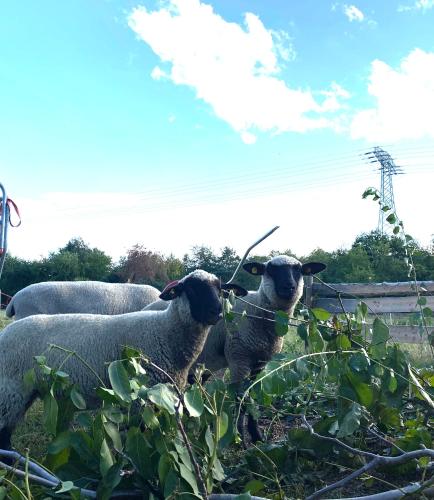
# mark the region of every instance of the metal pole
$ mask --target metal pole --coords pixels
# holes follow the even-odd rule
[[[7,202],[7,195],[4,186],[0,183],[1,206],[0,217],[0,278],[2,273],[5,259],[7,251],[7,235],[9,220],[9,210]]]
[[[252,249],[264,240],[279,228],[281,226],[276,226],[268,232],[248,248],[240,262],[237,267],[231,278],[227,283],[231,283],[233,281],[241,267],[247,258],[247,257]]]

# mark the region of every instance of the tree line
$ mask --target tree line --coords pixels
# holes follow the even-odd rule
[[[91,248],[80,238],[75,238],[58,250],[39,260],[27,260],[8,255],[6,259],[0,287],[3,292],[11,296],[24,287],[41,281],[92,280],[115,282],[146,283],[162,289],[168,281],[178,279],[195,269],[200,268],[213,273],[226,281],[231,277],[240,259],[235,250],[226,246],[217,253],[207,246],[195,246],[181,259],[174,256],[151,251],[142,245],[136,244],[117,262],[98,248]],[[250,255],[251,260],[264,261],[275,255],[282,254],[292,255],[303,261],[320,261],[327,264],[327,268],[321,275],[322,280],[331,283],[348,282],[377,282],[388,281],[392,282],[409,280],[406,250],[403,240],[399,237],[383,235],[375,231],[358,235],[350,248],[329,252],[319,248],[304,256],[296,256],[290,250],[273,251],[268,255]],[[418,280],[434,280],[434,242],[426,248],[411,240],[410,248]],[[242,271],[237,278],[237,282],[248,289],[257,288],[258,278]]]

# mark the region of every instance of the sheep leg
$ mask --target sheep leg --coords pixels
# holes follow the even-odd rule
[[[3,428],[0,432],[0,449],[6,450],[10,450],[11,448],[11,440],[12,430],[8,428]],[[3,461],[7,460],[2,458],[2,462]]]
[[[23,394],[23,387],[15,381],[10,379],[2,379],[0,383],[0,449],[11,449],[11,435],[17,423],[20,420],[31,403],[32,399],[30,394]]]

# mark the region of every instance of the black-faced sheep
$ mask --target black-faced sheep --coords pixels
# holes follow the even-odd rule
[[[0,448],[9,447],[11,433],[26,409],[37,396],[34,391],[29,391],[23,382],[23,376],[34,364],[34,356],[44,354],[51,343],[75,352],[92,367],[105,384],[109,385],[106,364],[120,358],[123,346],[129,345],[139,349],[153,362],[168,373],[179,387],[184,387],[190,369],[202,349],[211,326],[217,323],[222,315],[221,289],[231,289],[240,294],[246,294],[245,290],[235,285],[221,285],[217,277],[204,271],[197,270],[177,282],[170,283],[161,294],[160,299],[171,302],[165,311],[137,312],[114,316],[81,314],[37,315],[25,318],[8,325],[0,335]],[[95,391],[99,381],[76,356],[71,356],[61,368],[68,373],[72,382],[77,384],[91,407],[97,403]],[[57,367],[65,355],[57,349],[53,349],[48,352],[47,363]],[[160,371],[148,368],[150,383],[167,382],[167,378]]]

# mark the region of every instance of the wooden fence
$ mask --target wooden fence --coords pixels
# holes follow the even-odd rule
[[[369,309],[369,314],[392,315],[401,319],[412,313],[420,311],[417,302],[417,296],[413,282],[399,282],[395,283],[372,283],[364,284],[354,283],[328,284],[340,294],[344,309],[348,312],[354,312],[357,304],[361,299],[366,303]],[[342,306],[338,298],[338,294],[327,286],[319,283],[312,283],[312,279],[308,277],[305,284],[305,304],[311,307],[320,307],[332,313],[342,313]],[[426,335],[421,337],[418,326],[405,326],[389,325],[391,337],[398,342],[409,343],[421,343],[427,340]],[[422,294],[426,299],[426,304],[422,307],[428,307],[434,310],[434,281],[417,282]],[[429,333],[434,332],[434,325],[427,328]],[[389,323],[387,317],[385,322]]]

